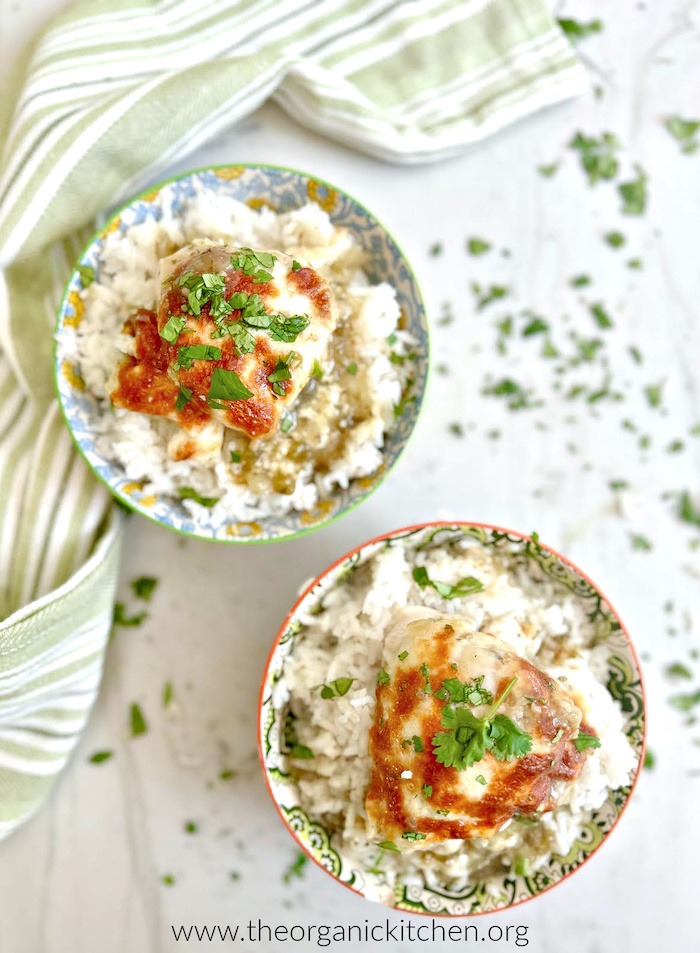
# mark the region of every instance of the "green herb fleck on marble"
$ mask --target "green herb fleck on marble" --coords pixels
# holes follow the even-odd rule
[[[96,764],[100,764],[105,762],[113,757],[113,752],[110,750],[101,750],[92,754],[88,759],[89,763]]]
[[[566,35],[572,39],[581,39],[602,31],[603,29],[603,22],[599,19],[592,20],[587,22],[578,21],[571,18],[558,18],[557,22]]]
[[[587,136],[578,131],[569,143],[569,147],[578,152],[582,167],[587,175],[589,184],[594,185],[599,181],[613,179],[619,170],[619,163],[615,154],[621,145],[615,136],[608,132],[603,132],[599,138]]]
[[[618,190],[623,202],[622,214],[629,215],[641,215],[645,212],[648,198],[647,189],[648,177],[640,165],[635,165],[636,176],[633,180],[623,183],[618,186]]]
[[[149,601],[155,590],[158,584],[158,578],[147,576],[143,576],[132,581],[131,586],[135,596],[144,601]]]
[[[308,856],[304,853],[300,851],[289,867],[282,876],[282,880],[284,884],[288,884],[292,882],[293,879],[303,877],[307,862],[308,862]]]
[[[130,726],[132,738],[146,733],[148,729],[147,723],[139,704],[134,702],[130,706]]]
[[[698,142],[696,135],[700,126],[700,120],[689,119],[685,119],[678,115],[673,115],[667,117],[664,121],[664,126],[671,136],[679,143],[681,150],[684,154],[692,154],[696,152],[698,148]]]
[[[481,238],[473,237],[467,240],[467,249],[470,255],[475,256],[480,256],[491,250],[492,246],[489,242]]]
[[[605,233],[603,237],[607,244],[616,249],[621,247],[627,242],[624,234],[618,231],[612,231]]]

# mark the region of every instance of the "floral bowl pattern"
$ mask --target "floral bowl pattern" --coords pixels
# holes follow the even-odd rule
[[[537,540],[509,530],[476,523],[429,523],[400,529],[368,542],[339,559],[306,588],[284,622],[269,655],[260,692],[259,711],[259,751],[266,783],[278,813],[304,852],[341,883],[363,896],[368,886],[366,873],[354,866],[339,851],[330,832],[302,808],[284,749],[286,705],[276,687],[283,677],[284,664],[304,630],[303,618],[320,610],[327,594],[348,579],[355,569],[383,547],[390,547],[400,541],[406,546],[441,546],[466,536],[510,554],[515,561],[535,560],[542,571],[584,601],[590,620],[596,623],[609,648],[607,689],[624,713],[626,733],[637,757],[637,767],[631,785],[617,789],[601,807],[590,815],[566,857],[553,854],[545,867],[529,875],[504,874],[496,881],[472,883],[462,893],[424,884],[397,884],[393,905],[398,910],[435,916],[463,916],[490,913],[528,901],[564,880],[590,858],[617,823],[634,789],[644,758],[645,736],[645,700],[640,665],[627,631],[601,592],[581,571],[561,555],[541,545]]]
[[[179,533],[227,543],[248,543],[270,541],[302,535],[328,523],[358,505],[379,485],[399,458],[415,426],[424,395],[428,371],[428,327],[423,301],[414,273],[395,240],[367,209],[340,189],[304,173],[272,166],[245,165],[212,167],[196,170],[150,188],[115,213],[85,248],[68,283],[56,326],[55,373],[59,404],[77,447],[94,473],[123,505]],[[196,525],[179,499],[150,495],[119,466],[96,451],[95,437],[100,413],[96,401],[87,390],[74,357],[75,329],[83,318],[83,277],[97,267],[105,235],[118,228],[124,232],[148,218],[162,215],[156,197],[162,205],[164,196],[174,216],[196,187],[241,201],[256,209],[266,205],[281,213],[314,201],[323,208],[336,225],[348,228],[368,255],[367,271],[372,281],[387,280],[395,287],[402,316],[402,324],[418,342],[413,350],[414,371],[400,403],[401,411],[385,438],[382,467],[374,474],[353,480],[346,489],[336,488],[329,498],[320,500],[315,510],[269,517],[259,522],[215,521]]]

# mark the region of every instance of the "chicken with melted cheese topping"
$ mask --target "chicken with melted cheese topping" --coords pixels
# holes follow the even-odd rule
[[[337,319],[331,292],[316,270],[281,253],[239,248],[197,240],[161,261],[161,296],[156,312],[139,311],[129,319],[123,331],[133,338],[133,351],[119,367],[111,397],[113,404],[130,410],[167,417],[178,422],[183,429],[171,442],[169,453],[175,460],[218,451],[225,426],[253,438],[269,436],[277,430],[284,414],[310,380],[316,364],[323,356]]]
[[[488,633],[474,631],[465,621],[421,607],[399,610],[396,623],[385,639],[384,667],[378,675],[376,713],[369,744],[373,767],[366,805],[370,837],[393,841],[403,852],[452,839],[492,836],[516,815],[534,815],[554,809],[554,784],[577,779],[590,749],[598,744],[593,731],[585,725],[581,710],[555,680],[515,653],[505,642]]]

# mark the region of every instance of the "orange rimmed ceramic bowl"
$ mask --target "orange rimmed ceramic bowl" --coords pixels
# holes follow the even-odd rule
[[[619,820],[635,786],[643,762],[645,741],[645,697],[639,662],[628,633],[604,594],[584,573],[563,556],[529,536],[498,527],[466,522],[437,522],[403,528],[373,539],[343,556],[308,585],[284,621],[268,657],[259,697],[259,751],[267,787],[279,814],[302,850],[341,884],[370,899],[378,899],[399,910],[430,915],[461,916],[495,912],[532,899],[566,879],[595,853]],[[385,876],[381,869],[364,869],[344,851],[339,832],[330,829],[302,797],[294,775],[299,766],[312,763],[292,758],[292,746],[306,739],[296,736],[295,715],[289,708],[289,692],[285,684],[285,667],[316,615],[323,612],[329,594],[342,603],[337,591],[352,584],[355,572],[384,549],[401,546],[410,549],[450,551],[454,547],[474,546],[492,549],[519,569],[555,588],[548,590],[576,600],[594,628],[596,644],[604,646],[606,673],[604,687],[621,712],[623,728],[631,749],[629,781],[611,791],[598,809],[587,811],[565,856],[553,852],[537,870],[516,872],[512,867],[482,880],[454,887],[423,876],[381,884]]]

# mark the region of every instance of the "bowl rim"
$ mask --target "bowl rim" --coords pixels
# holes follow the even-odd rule
[[[321,177],[292,167],[260,162],[229,162],[195,167],[162,180],[144,188],[113,210],[92,234],[78,255],[66,281],[54,324],[52,355],[53,386],[60,413],[75,447],[92,474],[107,489],[118,505],[182,537],[229,546],[250,546],[284,542],[299,538],[331,525],[365,502],[378,490],[401,459],[413,438],[424,409],[425,399],[432,376],[432,353],[431,331],[425,295],[416,271],[401,245],[382,220],[349,192]],[[404,443],[400,448],[390,466],[375,471],[375,479],[362,495],[337,512],[287,534],[271,536],[233,536],[229,537],[207,536],[170,525],[139,506],[129,495],[120,491],[92,465],[71,427],[61,395],[59,357],[59,342],[71,287],[77,271],[77,266],[96,242],[125,211],[144,198],[153,196],[169,185],[199,174],[233,168],[267,170],[291,173],[299,178],[316,182],[350,199],[369,219],[373,220],[394,244],[415,286],[418,304],[424,319],[426,364],[426,371],[423,388],[416,396],[414,421]]]
[[[478,528],[507,534],[526,542],[533,542],[532,535],[495,524],[461,519],[428,521],[404,526],[378,535],[356,546],[338,558],[306,585],[285,617],[273,642],[265,662],[258,698],[257,719],[257,739],[258,755],[267,792],[280,819],[300,850],[337,883],[366,900],[373,902],[360,890],[341,880],[323,866],[313,853],[297,836],[285,818],[273,790],[265,762],[262,714],[271,663],[279,644],[303,601],[324,579],[347,560],[378,543],[422,530],[456,527]],[[613,605],[599,586],[571,560],[555,549],[538,539],[538,545],[576,573],[599,594],[620,626],[633,660],[639,680],[642,702],[642,737],[636,769],[627,796],[610,828],[599,842],[576,867],[554,882],[535,893],[495,910],[480,910],[461,914],[404,909],[393,904],[387,907],[403,914],[451,919],[499,914],[539,898],[563,883],[583,868],[609,838],[627,809],[639,781],[644,763],[647,745],[647,695],[640,659],[626,625]]]

